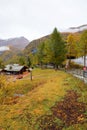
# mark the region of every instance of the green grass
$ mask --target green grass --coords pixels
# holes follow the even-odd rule
[[[49,69],[42,69],[44,70],[38,69],[34,69],[32,73],[33,77],[33,79],[31,82],[29,75],[25,78],[24,79],[15,81],[14,84],[13,89],[14,87],[13,96],[16,92],[17,93],[25,95],[16,99],[13,100],[16,100],[16,103],[10,104],[9,105],[5,104],[1,104],[0,109],[0,116],[1,114],[0,123],[0,128],[3,130],[38,130],[36,126],[35,127],[36,120],[42,116],[47,114],[51,114],[51,110],[50,108],[55,105],[56,102],[61,101],[62,101],[68,89],[69,90],[74,90],[80,93],[81,93],[81,98],[80,96],[79,101],[81,101],[85,103],[87,103],[86,98],[87,100],[87,85],[86,85],[81,81],[79,79],[75,78],[68,74],[62,71],[57,71]],[[77,129],[75,130],[85,130],[85,126],[86,128],[87,126],[84,122],[84,124],[79,124],[71,126],[67,128],[63,128],[63,130],[74,130],[76,127]],[[8,96],[9,98],[9,95]]]

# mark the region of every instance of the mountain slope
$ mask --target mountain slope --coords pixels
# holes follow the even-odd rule
[[[24,37],[20,37],[18,38],[13,38],[5,40],[0,39],[0,47],[5,46],[11,46],[15,47],[19,49],[24,49],[29,43],[29,41]]]

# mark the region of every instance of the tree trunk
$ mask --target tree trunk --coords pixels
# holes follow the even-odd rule
[[[58,67],[59,66],[55,64],[55,71],[59,69]]]
[[[41,69],[43,69],[43,65],[42,62],[40,63]]]

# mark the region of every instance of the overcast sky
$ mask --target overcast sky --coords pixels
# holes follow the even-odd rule
[[[75,27],[80,25],[87,24],[87,0],[0,0],[0,40],[1,38],[5,39],[15,37],[23,36],[27,38],[27,39],[31,41],[32,40],[43,36],[51,33],[56,26],[59,31],[62,30],[64,30],[70,27]]]

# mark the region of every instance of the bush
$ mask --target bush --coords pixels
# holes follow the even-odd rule
[[[3,104],[8,101],[5,100],[9,100],[9,98],[13,96],[14,86],[14,84],[8,81],[7,82],[7,77],[3,75],[0,75],[0,104]]]

